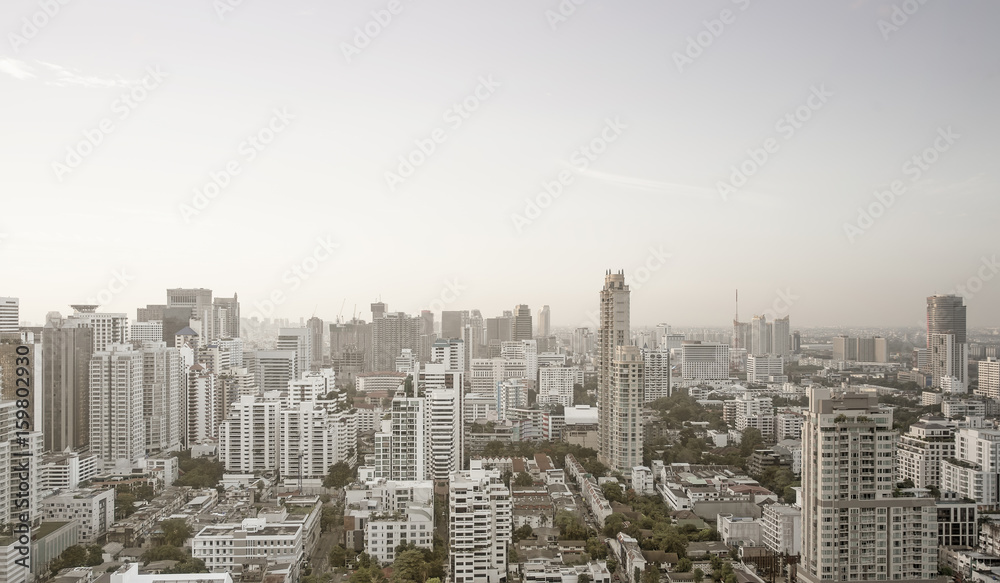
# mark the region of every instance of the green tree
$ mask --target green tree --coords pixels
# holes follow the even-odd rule
[[[188,558],[187,554],[183,549],[170,545],[161,545],[151,548],[143,553],[142,558],[146,563],[154,561],[170,560],[182,562]]]
[[[74,545],[65,549],[50,565],[50,569],[53,575],[66,568],[71,568],[85,566],[87,565],[88,553],[86,549],[80,545]]]
[[[103,562],[103,549],[97,545],[91,545],[86,548],[87,553],[87,557],[85,566],[89,566],[92,567],[101,565]]]
[[[702,583],[704,576],[704,571],[700,568],[696,568],[693,573],[693,583]]]
[[[134,504],[136,500],[135,494],[127,493],[116,493],[115,502],[115,516],[116,520],[121,520],[133,514],[136,510]]]
[[[482,455],[485,457],[505,457],[509,454],[508,450],[509,444],[494,440],[489,442],[484,446]]]
[[[739,447],[741,457],[748,460],[755,450],[760,449],[764,443],[760,432],[757,428],[749,427],[743,431],[743,432]]]
[[[164,544],[181,548],[192,535],[192,529],[184,519],[169,519],[161,522],[160,527],[164,534]]]
[[[523,539],[533,537],[533,530],[530,525],[526,524],[513,531],[512,536],[515,543]]]
[[[692,567],[692,562],[688,557],[684,557],[679,559],[674,568],[675,572],[685,573],[690,571]]]
[[[578,575],[578,583],[591,583],[592,579],[588,573],[582,573]]]
[[[340,461],[330,467],[328,474],[324,479],[323,486],[327,488],[342,488],[353,482],[356,476],[356,470],[344,461]]]
[[[591,537],[587,539],[585,546],[585,550],[590,557],[595,560],[602,560],[606,558],[608,553],[607,547],[602,540],[596,537]]]
[[[534,480],[531,475],[526,472],[519,472],[514,479],[514,485],[524,487],[531,486],[534,484]]]
[[[642,583],[659,583],[660,577],[660,572],[655,563],[648,563],[642,575]],[[639,571],[637,567],[635,571]]]
[[[392,583],[424,583],[426,579],[426,573],[427,567],[424,555],[420,550],[414,549],[409,549],[397,555],[393,564]]]
[[[208,573],[209,571],[202,559],[195,559],[190,557],[185,560],[170,568],[163,571],[164,574],[178,574],[201,573]]]
[[[615,573],[618,567],[618,563],[617,559],[613,556],[609,556],[607,560],[607,567],[610,573]]]
[[[616,482],[605,482],[601,487],[601,489],[608,501],[613,502],[625,503],[626,499],[620,485]]]
[[[347,556],[347,550],[345,547],[338,545],[334,545],[329,554],[328,561],[331,566],[342,567],[346,566]]]

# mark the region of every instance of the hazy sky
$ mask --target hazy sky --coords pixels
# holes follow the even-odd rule
[[[578,325],[591,320],[606,269],[625,270],[632,292],[632,324],[726,325],[733,315],[733,289],[740,288],[741,313],[790,313],[793,327],[812,325],[914,325],[923,319],[926,296],[968,284],[969,326],[1000,325],[1000,294],[997,173],[1000,88],[1000,5],[994,1],[942,2],[704,0],[400,1],[201,0],[52,2],[50,17],[36,0],[6,0],[0,23],[0,193],[0,294],[22,298],[22,319],[40,323],[46,312],[95,297],[134,318],[136,306],[164,302],[167,287],[208,287],[220,295],[240,294],[244,316],[256,313],[254,302],[280,292],[276,315],[292,318],[362,312],[379,295],[395,311],[480,308],[487,317],[520,303],[552,306],[553,325]],[[740,189],[719,189],[741,166],[750,174]],[[876,218],[858,220],[859,208],[873,205]],[[543,182],[562,190],[554,200],[544,193]],[[400,157],[412,158],[415,169],[400,168]],[[302,280],[292,267],[313,271]]]

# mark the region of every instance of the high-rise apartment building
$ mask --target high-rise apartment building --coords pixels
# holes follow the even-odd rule
[[[232,298],[215,297],[213,301],[213,329],[216,336],[210,340],[215,340],[221,338],[238,338],[241,336],[240,319],[240,305],[238,299],[238,295],[234,293]]]
[[[644,361],[640,348],[633,346],[617,346],[612,360],[611,371],[610,394],[607,400],[609,407],[609,422],[607,451],[608,455],[608,467],[627,473],[634,467],[643,465],[643,428],[642,417],[644,374]]]
[[[391,480],[420,480],[429,479],[431,469],[427,466],[430,435],[425,398],[412,396],[394,397],[390,406],[390,419],[382,422],[382,428],[375,436],[375,477]]]
[[[958,382],[968,385],[968,344],[958,342],[956,334],[934,333],[929,338],[929,346],[930,372],[932,376],[932,387],[942,387],[947,377],[954,377]]]
[[[339,378],[344,382],[349,383],[354,382],[359,373],[371,371],[373,366],[372,325],[359,320],[353,320],[347,323],[334,323],[329,325],[330,343],[330,355],[331,363]]]
[[[955,429],[953,424],[944,419],[924,419],[911,425],[908,431],[899,437],[896,453],[896,475],[898,481],[912,480],[914,487],[920,488],[941,487],[941,460],[955,457]]]
[[[643,401],[645,403],[670,396],[670,386],[671,363],[670,352],[669,348],[643,349],[645,372],[645,383]],[[728,355],[725,364],[728,368]]]
[[[44,436],[44,447],[46,451],[60,452],[67,449],[78,450],[85,448],[90,441],[90,359],[93,353],[93,329],[79,326],[77,320],[62,318],[58,312],[50,312],[42,332],[42,360],[41,397],[44,402],[42,422],[40,426]]]
[[[324,334],[324,324],[323,320],[314,316],[307,321],[307,328],[309,332],[310,342],[310,364],[308,370],[313,371],[317,371],[323,368],[324,354],[324,344],[323,340]]]
[[[728,345],[720,343],[708,343],[695,340],[685,340],[681,347],[681,372],[684,380],[702,381],[707,380],[724,380],[729,378],[730,352]]]
[[[106,467],[114,465],[121,460],[134,463],[146,455],[146,435],[143,411],[143,354],[124,344],[110,344],[106,350],[96,352],[91,358],[89,364],[90,416],[90,451],[100,459]]]
[[[306,372],[311,370],[312,354],[312,340],[309,328],[280,328],[277,339],[277,351],[291,351],[295,352],[296,367],[295,370],[294,380],[299,378]]]
[[[833,360],[851,362],[888,362],[888,354],[887,339],[880,337],[849,337],[844,334],[833,338]]]
[[[93,348],[94,352],[105,351],[111,344],[124,344],[129,342],[129,329],[127,315],[122,313],[96,313],[97,305],[73,305],[74,312],[69,318],[78,327],[85,327],[93,330]]]
[[[261,393],[274,390],[283,390],[287,389],[289,382],[296,380],[299,376],[298,369],[298,353],[294,350],[276,350],[272,351],[257,351],[253,353],[255,362],[254,378]]]
[[[0,333],[7,332],[19,332],[19,298],[11,297],[0,297]]]
[[[623,433],[633,433],[626,427],[618,427],[622,422],[622,416],[627,416],[630,411],[623,411],[621,405],[612,401],[619,396],[612,385],[616,382],[613,377],[616,371],[614,362],[617,354],[617,348],[628,344],[630,336],[630,290],[626,284],[623,272],[614,273],[606,272],[604,287],[600,293],[600,325],[597,336],[598,402],[599,419],[598,436],[599,448],[598,453],[600,461],[611,468],[631,472],[632,465],[641,465],[641,454],[640,462],[620,469],[616,462],[624,461],[623,450],[619,441]],[[640,384],[638,399],[640,408],[642,387]]]
[[[753,384],[764,384],[776,379],[780,380],[784,373],[784,360],[781,356],[759,355],[750,354],[747,358],[747,382]]]
[[[372,331],[372,347],[374,372],[394,371],[395,359],[403,349],[407,348],[419,353],[421,346],[421,332],[423,323],[421,318],[414,318],[404,313],[386,313],[382,316],[373,320]]]
[[[178,348],[169,347],[163,342],[148,342],[141,347],[142,369],[143,418],[145,427],[145,445],[147,454],[165,451],[179,450],[185,444],[187,407],[187,370]]]
[[[574,398],[574,385],[577,369],[559,366],[539,367],[538,404],[556,404],[571,408]]]
[[[280,393],[272,390],[260,397],[244,396],[233,405],[219,428],[219,460],[227,471],[238,473],[249,473],[271,471],[278,469],[279,457]]]
[[[954,458],[943,458],[941,462],[941,480],[940,491],[945,492],[953,492],[962,497],[975,501],[980,510],[995,510],[1000,507],[1000,430],[977,428],[959,428],[955,435],[955,449]]]
[[[927,330],[928,348],[932,347],[929,341],[934,334],[950,334],[955,336],[955,344],[966,344],[966,308],[962,296],[939,294],[927,297]]]
[[[978,362],[978,386],[974,393],[993,399],[1000,399],[1000,360],[994,357],[989,357],[985,360]]]
[[[537,336],[542,337],[548,337],[551,333],[550,308],[549,305],[545,305],[538,311],[538,325]]]
[[[441,316],[441,333],[440,338],[444,339],[461,338],[463,326],[468,316],[468,311],[442,311]]]
[[[509,490],[504,484],[499,470],[484,470],[480,461],[472,460],[470,469],[452,473],[449,482],[449,514],[452,518],[449,529],[449,546],[450,570],[455,583],[499,583],[507,579],[507,548],[511,541],[512,531],[512,506]]]
[[[829,389],[814,389],[810,399],[809,415],[803,428],[802,467],[802,558],[796,573],[801,583],[819,583],[823,581],[863,581],[884,580],[914,582],[934,579],[938,573],[936,508],[933,498],[893,497],[895,483],[894,458],[896,441],[891,408],[879,405],[875,396],[849,393],[833,397]]]
[[[531,309],[528,305],[515,305],[513,318],[511,322],[511,340],[516,341],[531,339],[533,330]]]
[[[770,347],[769,354],[776,356],[781,356],[787,360],[790,356],[792,352],[791,347],[791,333],[789,320],[789,316],[785,316],[781,318],[777,318],[767,325],[770,327],[769,335],[770,337]]]
[[[218,338],[215,328],[215,311],[212,296],[212,290],[200,288],[192,289],[177,288],[167,290],[167,309],[176,308],[185,308],[190,310],[190,321],[200,323],[196,327],[190,323],[184,324],[197,330],[206,343]],[[165,333],[169,332],[165,323]]]
[[[150,304],[143,308],[137,308],[136,322],[142,322],[163,321],[165,313],[166,305],[160,305]]]
[[[750,322],[750,343],[747,353],[749,355],[764,355],[770,353],[771,343],[771,329],[764,315],[755,315]]]
[[[321,480],[328,474],[330,466],[343,461],[354,467],[357,457],[357,415],[340,410],[331,401],[304,401],[280,411],[279,441],[281,450],[279,455],[281,474],[285,480],[305,479],[310,480]]]

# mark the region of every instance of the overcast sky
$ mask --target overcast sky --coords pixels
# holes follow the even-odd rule
[[[552,324],[577,326],[591,320],[606,269],[623,270],[632,285],[632,324],[729,325],[739,287],[742,313],[790,314],[793,325],[915,325],[923,319],[926,295],[966,287],[970,326],[1000,325],[1000,276],[995,276],[1000,209],[997,172],[1000,89],[1000,5],[993,1],[935,2],[727,0],[662,2],[629,0],[392,1],[206,0],[70,2],[49,17],[35,0],[7,0],[0,22],[0,193],[0,294],[22,298],[22,319],[40,323],[46,312],[93,298],[134,318],[136,306],[164,302],[167,287],[207,287],[220,296],[239,292],[245,315],[270,312],[254,303],[278,292],[277,316],[334,318],[381,298],[394,311],[480,308],[487,317],[520,303],[552,306]],[[880,216],[859,220],[859,206]],[[553,200],[541,185],[562,191]]]

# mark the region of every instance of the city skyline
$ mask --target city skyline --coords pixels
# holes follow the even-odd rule
[[[34,1],[17,0],[0,21],[8,41],[0,50],[0,98],[8,140],[3,143],[5,206],[0,222],[0,257],[19,266],[0,293],[22,299],[21,314],[38,325],[48,312],[114,291],[102,311],[127,311],[160,299],[163,289],[181,286],[238,292],[248,307],[278,291],[286,296],[276,316],[336,319],[340,302],[361,307],[380,297],[401,311],[474,308],[493,315],[519,304],[552,306],[552,326],[576,326],[595,309],[595,272],[623,269],[632,286],[634,324],[723,325],[731,318],[733,289],[741,289],[745,314],[768,311],[780,291],[797,297],[790,314],[799,325],[908,325],[921,319],[922,298],[964,288],[971,324],[1000,326],[1000,295],[991,220],[998,212],[995,152],[998,40],[989,27],[1000,15],[996,3],[921,4],[905,13],[893,2],[871,0],[803,6],[737,1],[680,4],[513,2],[490,6],[445,1],[431,5],[336,5],[181,1],[155,8],[114,0],[80,9],[63,5],[50,17]],[[434,269],[408,254],[432,253]]]

